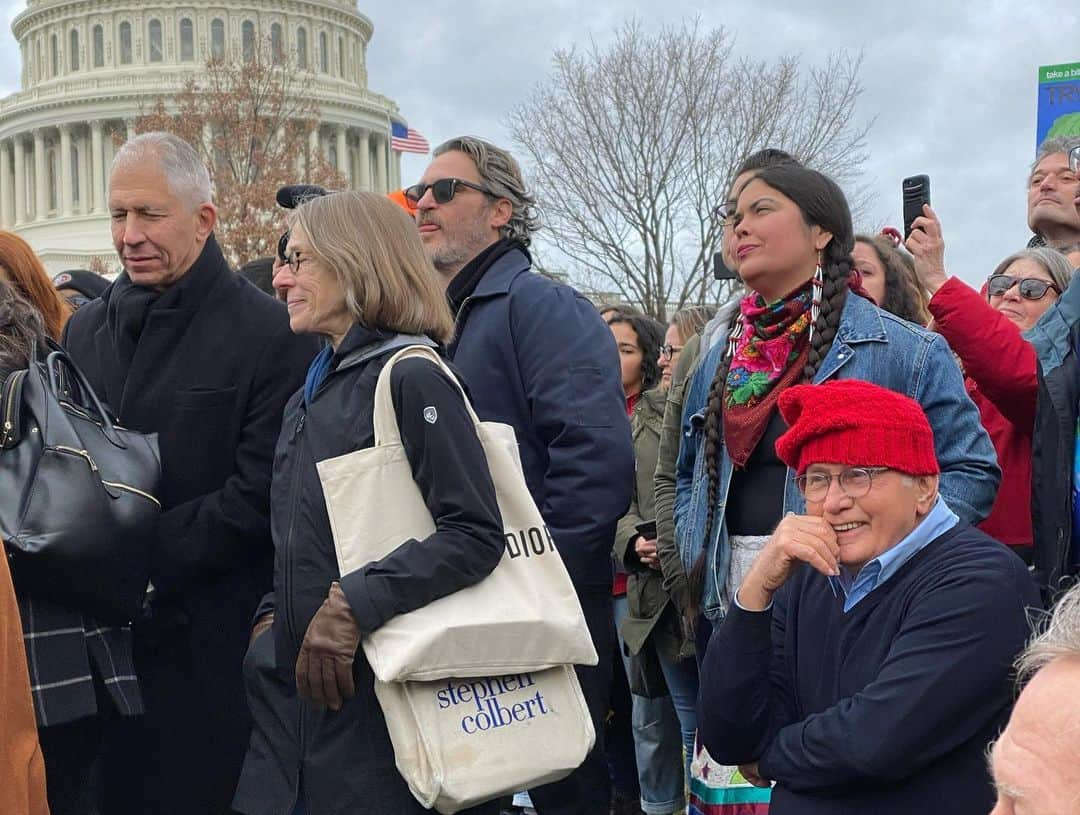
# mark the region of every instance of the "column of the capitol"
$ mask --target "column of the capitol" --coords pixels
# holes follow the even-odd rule
[[[91,123],[91,150],[93,195],[92,196],[92,212],[99,213],[105,210],[104,176],[104,154],[102,122],[98,119]]]
[[[366,129],[361,129],[359,133],[359,142],[358,147],[359,159],[359,171],[358,188],[362,190],[369,191],[372,189],[370,175],[371,164],[370,153],[370,142],[369,131]]]
[[[13,165],[15,189],[14,197],[15,207],[14,222],[16,226],[21,225],[25,222],[27,209],[26,194],[25,155],[25,146],[21,135],[17,135],[12,139],[13,149]]]
[[[336,130],[337,169],[345,179],[345,189],[352,189],[352,168],[349,156],[347,136],[347,127],[343,124],[338,124]]]
[[[6,139],[0,146],[0,224],[5,229],[10,229],[13,222],[10,201],[12,189],[12,181],[10,176],[11,160],[11,143]]]
[[[34,221],[41,221],[46,218],[48,209],[47,188],[47,177],[45,161],[45,151],[44,134],[42,128],[38,128],[33,131],[35,204]]]
[[[60,140],[60,182],[59,187],[61,216],[67,218],[72,216],[73,212],[72,170],[71,163],[71,133],[70,124],[59,124]]]

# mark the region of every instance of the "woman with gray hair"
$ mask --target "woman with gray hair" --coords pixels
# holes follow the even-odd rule
[[[944,243],[939,219],[928,205],[916,220],[907,246],[914,256],[916,275],[931,296],[928,306],[934,320],[932,327],[944,336],[963,366],[967,391],[979,409],[982,422],[991,437],[1002,472],[1002,483],[990,514],[979,526],[985,533],[1008,545],[1029,564],[1033,556],[1033,534],[1031,510],[1032,445],[1038,388],[1036,351],[1021,333],[1031,328],[1067,288],[1073,270],[1061,252],[1045,247],[1018,251],[1005,258],[993,271],[980,293],[958,280],[947,276],[944,265]]]
[[[323,336],[329,343],[311,364],[304,387],[287,403],[276,451],[271,493],[271,532],[275,548],[274,591],[258,610],[244,669],[255,726],[233,807],[246,815],[347,812],[371,815],[410,815],[427,811],[412,796],[396,765],[386,723],[375,695],[373,671],[359,646],[361,638],[392,618],[474,584],[492,572],[504,552],[503,527],[487,461],[458,383],[429,361],[413,357],[394,364],[388,383],[406,458],[435,523],[435,532],[422,540],[403,540],[388,557],[341,575],[316,462],[374,446],[375,388],[383,367],[396,350],[417,344],[439,349],[452,335],[454,321],[413,223],[399,206],[376,193],[342,192],[308,200],[291,213],[285,265],[278,268],[273,283],[287,303],[292,332]],[[469,812],[493,812],[490,805]]]

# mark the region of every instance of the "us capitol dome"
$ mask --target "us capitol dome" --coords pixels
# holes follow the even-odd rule
[[[0,227],[19,233],[38,252],[51,274],[67,268],[86,268],[95,256],[115,267],[106,198],[106,182],[117,139],[131,138],[137,116],[150,112],[156,100],[179,92],[189,77],[202,75],[208,58],[252,53],[259,43],[269,42],[274,53],[290,53],[300,68],[308,67],[315,75],[310,89],[320,110],[319,145],[353,188],[385,192],[400,186],[400,154],[390,147],[390,119],[401,120],[396,103],[368,88],[366,49],[374,32],[372,22],[358,11],[355,0],[245,0],[241,2],[136,2],[132,0],[30,0],[11,25],[21,53],[21,90],[0,100]]]

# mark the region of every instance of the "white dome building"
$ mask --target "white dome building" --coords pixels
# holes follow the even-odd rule
[[[209,57],[249,53],[265,39],[314,71],[313,93],[322,115],[317,139],[333,165],[343,172],[351,187],[383,192],[400,186],[400,154],[390,149],[390,119],[401,120],[395,103],[367,88],[366,49],[374,30],[371,21],[358,12],[355,0],[186,0],[179,2],[111,0],[28,0],[28,7],[11,25],[21,51],[22,90],[0,100],[0,227],[17,232],[34,247],[52,274],[65,268],[86,268],[94,256],[114,265],[106,200],[107,173],[114,153],[114,134],[130,137],[135,119],[159,98],[179,91],[191,74],[200,74]]]

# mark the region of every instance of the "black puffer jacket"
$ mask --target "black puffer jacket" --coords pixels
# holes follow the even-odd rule
[[[263,603],[259,614],[275,611],[272,638],[262,634],[250,648],[244,666],[256,726],[233,807],[249,815],[289,815],[293,810],[299,776],[307,812],[321,814],[405,815],[423,812],[396,769],[385,722],[374,693],[372,670],[359,649],[354,664],[356,695],[336,713],[298,701],[293,677],[296,658],[309,622],[325,598],[332,581],[339,579],[362,632],[373,631],[390,618],[473,584],[489,574],[501,558],[504,542],[494,487],[481,446],[456,384],[432,363],[415,358],[395,365],[390,386],[407,458],[436,524],[436,531],[424,541],[409,540],[381,560],[343,577],[339,573],[316,462],[373,446],[373,405],[376,382],[385,362],[399,346],[362,358],[390,336],[356,325],[336,350],[330,372],[306,405],[301,391],[288,402],[275,455],[271,520],[275,551],[274,594]],[[434,423],[425,420],[424,413],[433,406],[438,414]]]

